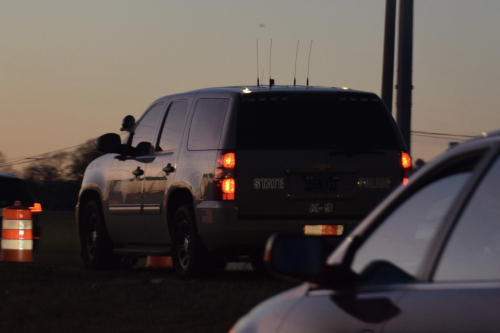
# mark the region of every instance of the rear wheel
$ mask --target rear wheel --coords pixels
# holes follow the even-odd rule
[[[174,269],[177,275],[185,280],[197,276],[206,276],[211,275],[223,269],[225,265],[224,261],[211,255],[204,246],[197,232],[195,217],[192,204],[181,206],[177,211],[173,219],[172,234],[172,258]]]
[[[174,217],[172,229],[172,258],[174,269],[179,277],[187,279],[192,277],[199,273],[202,269],[201,264],[202,260],[203,248],[196,231],[196,228],[192,205],[182,205],[177,211]]]
[[[93,200],[92,199],[85,207],[83,218],[80,228],[80,236],[81,254],[85,267],[89,269],[113,269],[119,267],[121,259],[121,257],[113,254],[111,241],[104,224],[104,220],[100,204]]]

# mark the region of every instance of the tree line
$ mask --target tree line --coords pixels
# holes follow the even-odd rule
[[[14,173],[22,177],[44,210],[70,211],[74,210],[78,199],[78,195],[85,171],[88,165],[95,159],[103,154],[97,151],[95,147],[95,139],[90,139],[72,151],[51,153],[39,156],[26,167],[19,172],[14,171],[11,166],[2,166],[6,161],[6,157],[0,151],[0,171]]]

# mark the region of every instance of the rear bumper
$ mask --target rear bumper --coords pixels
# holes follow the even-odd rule
[[[339,244],[342,240],[359,222],[359,220],[333,219],[333,218],[322,220],[285,220],[281,219],[277,220],[270,219],[262,220],[240,220],[238,217],[238,209],[235,202],[213,201],[204,201],[197,205],[195,210],[198,232],[204,245],[211,251],[222,250],[225,248],[239,248],[243,249],[254,248],[263,248],[271,234],[280,233],[303,235],[304,225],[335,224],[339,224],[344,225],[344,232],[342,236],[336,236],[326,237],[328,245],[332,248]]]

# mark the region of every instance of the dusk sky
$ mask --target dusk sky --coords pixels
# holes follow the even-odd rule
[[[117,1],[38,1],[2,0],[0,4],[1,57],[0,62],[0,90],[1,110],[0,151],[11,161],[80,144],[105,133],[119,131],[123,116],[130,114],[138,118],[151,102],[161,96],[206,87],[256,84],[256,39],[259,40],[259,73],[264,83],[269,81],[269,45],[272,38],[272,75],[277,85],[293,84],[296,44],[300,40],[296,82],[305,85],[310,41],[313,40],[309,77],[311,85],[345,87],[381,93],[381,86],[385,0],[247,1]],[[412,130],[418,131],[472,135],[500,128],[500,0],[415,0]],[[429,160],[445,150],[450,140],[418,136],[412,136],[412,157]]]

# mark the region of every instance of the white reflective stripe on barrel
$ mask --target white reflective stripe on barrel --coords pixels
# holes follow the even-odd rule
[[[6,250],[32,250],[33,248],[33,241],[31,240],[20,240],[2,239],[1,242],[1,249]]]
[[[4,218],[2,225],[2,229],[20,229],[29,230],[33,229],[33,225],[32,220],[5,220]]]

